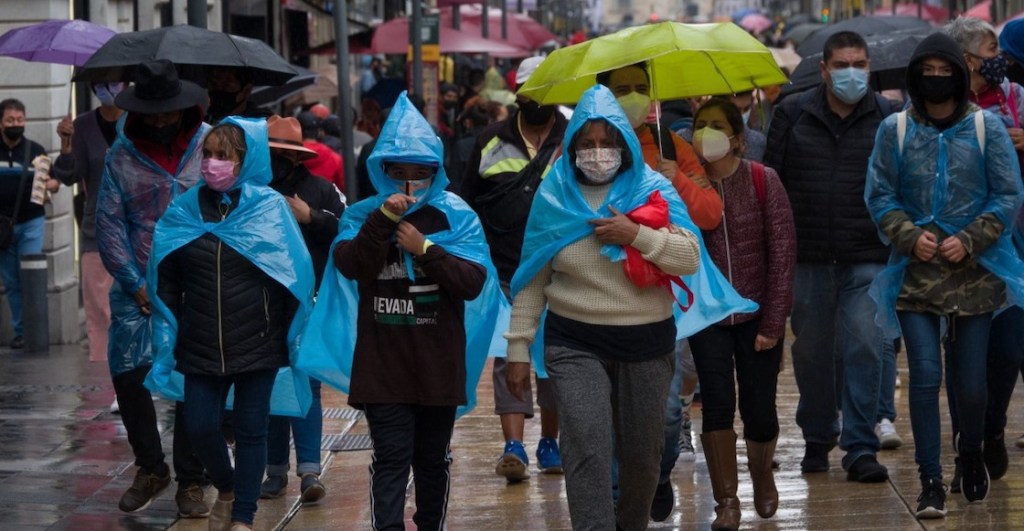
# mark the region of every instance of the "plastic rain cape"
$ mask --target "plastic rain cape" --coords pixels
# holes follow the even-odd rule
[[[865,200],[869,211],[876,224],[890,211],[903,210],[917,226],[934,223],[948,234],[955,234],[983,213],[994,213],[1007,228],[996,242],[977,258],[980,264],[1005,282],[1010,303],[1020,305],[1024,300],[1024,266],[1011,241],[1015,219],[1021,206],[1022,187],[1018,159],[1002,120],[985,110],[985,149],[982,157],[972,113],[944,132],[908,117],[902,155],[899,151],[897,136],[897,115],[893,114],[884,121],[876,134],[875,148],[870,158],[865,191]],[[888,265],[872,284],[868,292],[878,305],[876,322],[889,338],[899,337],[900,333],[895,307],[909,258],[893,248]],[[888,237],[881,233],[883,243],[890,243]]]
[[[153,310],[152,325],[155,353],[153,367],[145,381],[147,388],[166,397],[180,401],[184,396],[184,376],[175,369],[174,351],[178,330],[176,319],[157,295],[159,263],[171,253],[207,233],[211,233],[253,263],[269,276],[286,287],[300,304],[287,333],[291,365],[295,365],[302,331],[312,308],[315,283],[312,262],[298,226],[290,209],[283,197],[267,186],[271,179],[266,121],[233,117],[221,121],[239,126],[245,133],[247,152],[237,181],[232,189],[241,189],[238,205],[223,222],[207,222],[203,220],[198,201],[198,185],[173,201],[156,226],[151,257],[147,269],[147,289]],[[285,367],[278,370],[271,398],[271,414],[304,417],[312,400],[308,378],[304,373]]]
[[[390,195],[400,191],[382,169],[384,159],[438,165],[438,171],[427,191],[409,208],[410,213],[428,204],[442,211],[448,219],[451,230],[430,234],[429,239],[455,256],[485,266],[488,278],[480,295],[465,304],[466,354],[466,388],[467,404],[458,408],[457,415],[462,416],[476,405],[476,386],[489,352],[504,349],[507,344],[501,336],[508,324],[508,304],[500,290],[481,225],[475,213],[461,198],[445,190],[449,183],[443,164],[443,147],[435,132],[403,93],[398,99],[382,129],[376,146],[366,165],[377,194],[348,207],[339,223],[339,233],[332,245],[330,257],[339,242],[353,239],[369,215],[379,208]],[[318,300],[304,335],[298,369],[348,394],[355,345],[359,296],[357,283],[344,277],[333,265],[333,259],[325,272],[318,294]],[[405,253],[406,270],[413,279],[412,257]]]
[[[591,234],[595,228],[587,222],[598,217],[612,217],[609,204],[621,212],[629,212],[646,203],[652,192],[658,191],[669,204],[671,224],[695,233],[700,245],[700,265],[696,273],[681,278],[694,294],[694,304],[685,312],[675,305],[677,339],[688,337],[734,313],[749,313],[757,310],[758,304],[740,296],[714,264],[704,245],[700,230],[693,224],[679,195],[668,180],[645,165],[639,141],[611,91],[599,84],[584,93],[568,125],[564,140],[563,153],[568,153],[573,138],[586,121],[602,118],[622,132],[632,156],[633,167],[616,177],[603,204],[596,212],[588,205],[581,192],[569,156],[560,157],[537,190],[528,221],[520,265],[513,278],[511,285],[513,296],[525,287],[554,256],[568,245]],[[622,246],[609,244],[602,247],[601,253],[613,261],[623,261],[627,254]],[[543,316],[532,348],[532,357],[535,362],[543,359]],[[676,300],[686,301],[686,294],[674,286]]]
[[[128,113],[123,113],[117,123],[117,139],[107,153],[104,174],[97,201],[97,217],[104,217],[106,222],[98,220],[97,238],[102,254],[114,257],[114,262],[123,264],[109,271],[115,280],[110,293],[111,312],[114,317],[109,330],[108,363],[111,375],[115,376],[150,363],[153,358],[150,318],[142,313],[132,294],[145,285],[144,270],[150,254],[149,237],[155,220],[159,218],[171,200],[196,184],[201,160],[201,143],[210,126],[202,122],[190,141],[175,174],[170,174],[138,149],[124,131]],[[120,230],[103,231],[104,222],[115,224]],[[124,209],[123,220],[108,214]]]

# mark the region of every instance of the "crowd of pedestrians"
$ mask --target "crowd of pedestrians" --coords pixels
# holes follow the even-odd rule
[[[793,331],[792,364],[800,396],[795,417],[804,441],[802,474],[826,472],[837,444],[848,482],[888,481],[876,453],[902,444],[893,424],[897,350],[903,345],[909,369],[910,418],[921,487],[915,513],[920,519],[945,516],[947,489],[972,502],[986,499],[991,481],[1007,474],[1006,414],[1018,375],[1024,373],[1024,227],[1022,175],[1024,88],[1009,78],[1024,42],[1024,23],[1011,23],[1000,36],[984,21],[962,17],[919,43],[906,70],[904,101],[892,101],[870,90],[870,47],[857,32],[836,32],[823,44],[820,85],[767,105],[765,94],[714,94],[664,105],[673,117],[657,123],[649,64],[641,62],[602,72],[571,110],[518,95],[512,108],[478,96],[505,82],[495,71],[474,76],[474,91],[441,86],[440,125],[428,124],[422,97],[402,94],[382,118],[370,99],[354,128],[369,139],[358,147],[358,194],[348,206],[340,145],[341,124],[323,105],[292,117],[271,116],[248,101],[253,84],[243,69],[211,68],[206,89],[183,79],[166,59],[139,64],[132,84],[92,83],[100,108],[59,124],[60,155],[51,166],[40,145],[24,137],[25,106],[13,98],[0,102],[0,199],[0,269],[12,311],[16,349],[21,338],[17,256],[42,250],[43,207],[21,183],[32,169],[55,194],[61,184],[82,186],[82,286],[90,360],[108,362],[119,410],[138,470],[118,509],[140,512],[174,480],[180,516],[209,519],[210,530],[251,530],[259,500],[286,494],[292,438],[302,503],[316,503],[328,495],[321,479],[322,385],[339,388],[366,417],[374,447],[369,492],[374,530],[402,529],[410,472],[416,492],[413,520],[420,529],[445,528],[456,419],[476,404],[476,387],[488,355],[493,359],[494,403],[504,441],[495,441],[495,473],[509,483],[532,477],[525,425],[539,408],[541,435],[532,456],[542,473],[563,474],[573,529],[638,531],[669,516],[676,501],[670,475],[680,456],[693,456],[688,410],[700,382],[701,441],[716,507],[711,529],[738,530],[741,518],[735,414],[739,409],[756,514],[771,519],[780,505],[773,475],[779,427],[775,396],[788,320]],[[946,379],[955,474],[948,486],[942,472],[939,390]],[[152,394],[176,400],[171,467],[165,461]],[[367,92],[384,76],[380,60],[368,59],[359,85]],[[510,78],[519,90],[544,60],[523,60]],[[203,501],[209,484],[218,491],[212,508]]]

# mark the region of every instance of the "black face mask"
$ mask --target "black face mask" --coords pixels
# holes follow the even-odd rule
[[[271,154],[270,158],[273,182],[279,182],[284,180],[290,176],[296,165],[288,158],[281,155]]]
[[[12,142],[16,142],[20,140],[23,136],[24,132],[24,126],[12,126],[10,127],[5,127],[3,130],[3,134],[6,138]]]
[[[519,102],[519,108],[524,120],[527,124],[537,126],[545,124],[549,121],[555,111],[555,106],[543,106],[533,101],[528,100]]]
[[[443,105],[444,109],[449,110],[456,108],[458,105],[458,101],[447,100],[443,100]]]
[[[955,81],[953,76],[921,76],[919,85],[923,98],[928,102],[934,104],[941,104],[953,98],[955,89]]]
[[[239,93],[232,93],[220,91],[209,91],[210,105],[208,113],[211,117],[220,118],[226,116],[237,107],[239,103],[237,99]]]
[[[136,130],[137,137],[159,145],[168,145],[174,140],[178,133],[180,128],[180,123],[175,123],[160,127],[156,127],[140,122]]]

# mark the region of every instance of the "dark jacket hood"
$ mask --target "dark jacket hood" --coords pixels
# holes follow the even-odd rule
[[[934,33],[923,40],[916,48],[906,71],[906,85],[915,111],[921,116],[940,127],[944,127],[956,122],[962,117],[969,104],[969,72],[961,48],[951,37],[943,33]],[[950,62],[955,70],[953,74],[955,86],[954,95],[957,105],[955,112],[948,118],[944,120],[936,120],[929,116],[926,109],[920,81],[923,76],[923,61],[929,57],[936,57]]]

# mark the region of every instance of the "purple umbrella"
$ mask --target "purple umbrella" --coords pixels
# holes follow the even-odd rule
[[[0,36],[0,56],[12,57],[28,61],[81,66],[91,57],[93,53],[117,33],[106,27],[85,21],[77,20],[51,20],[36,24],[12,29]]]

